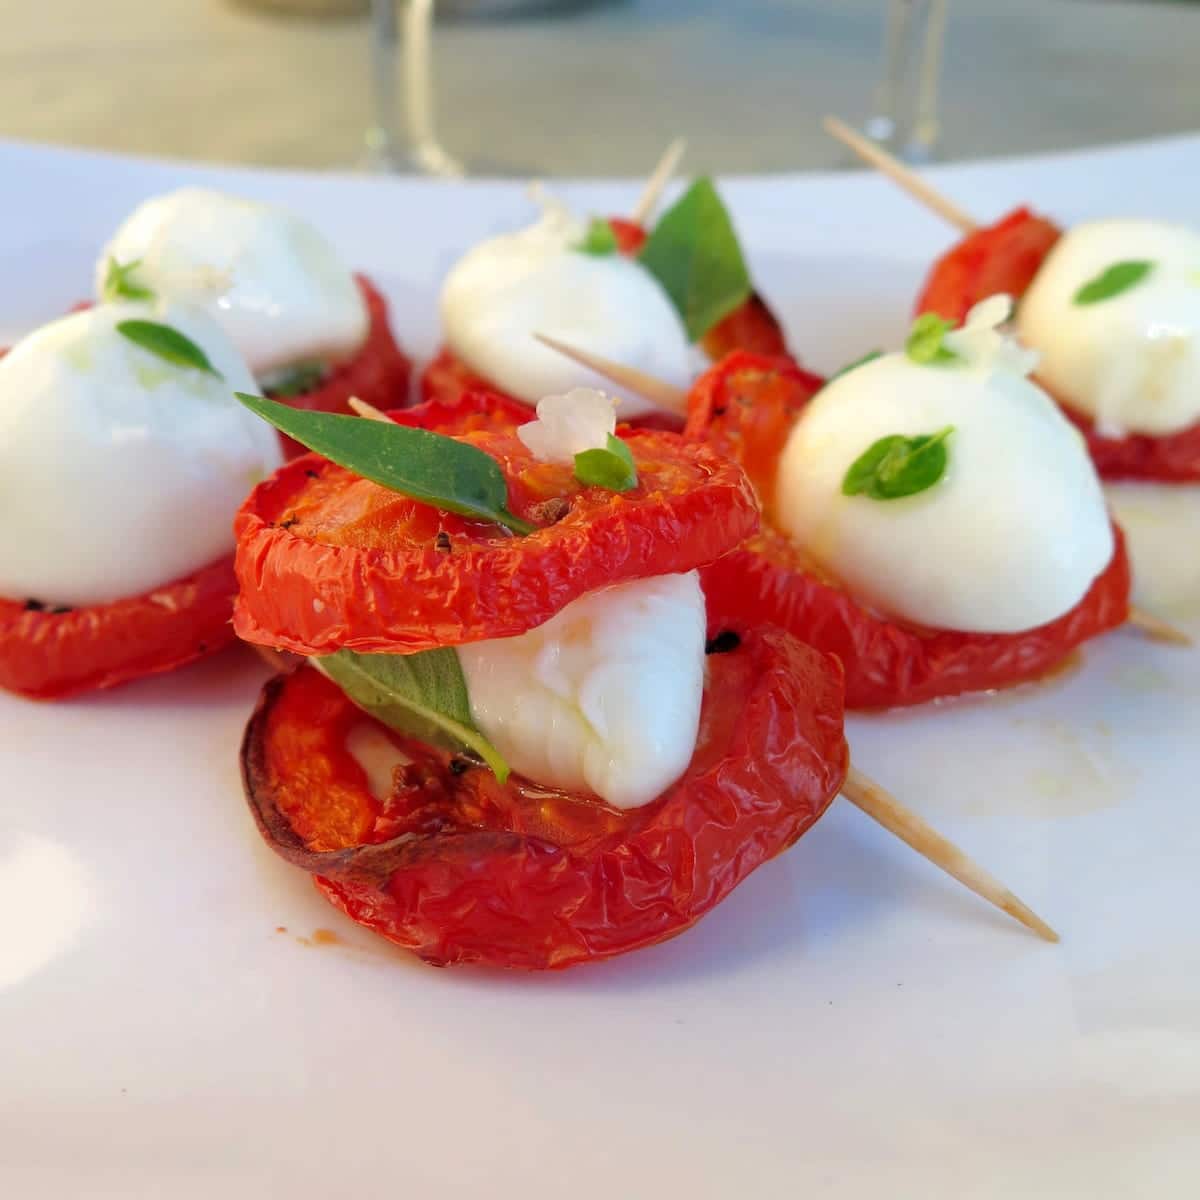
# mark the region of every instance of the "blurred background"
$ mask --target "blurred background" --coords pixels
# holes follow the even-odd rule
[[[691,167],[735,173],[839,166],[845,153],[821,133],[816,117],[830,110],[883,136],[912,158],[961,159],[1073,147],[1194,129],[1200,113],[1200,4],[1183,0],[568,0],[535,4],[509,0],[428,0],[439,20],[418,69],[430,72],[427,96],[412,67],[389,53],[389,21],[403,32],[412,0],[374,0],[375,55],[371,51],[372,0],[0,0],[0,136],[148,155],[322,169],[362,169],[367,131],[374,127],[375,156],[410,165],[403,124],[412,114],[414,87],[427,135],[433,125],[453,162],[515,174],[624,175],[644,172],[674,135],[687,134]],[[399,112],[397,142],[382,146],[378,127]]]

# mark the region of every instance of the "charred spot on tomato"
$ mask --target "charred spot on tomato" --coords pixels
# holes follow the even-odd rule
[[[528,511],[530,519],[536,524],[543,527],[555,524],[562,520],[570,511],[570,503],[567,499],[560,497],[552,497],[531,506]]]
[[[476,764],[465,758],[456,756],[450,759],[448,766],[451,773],[456,776],[462,776]]]
[[[731,630],[724,630],[706,642],[705,649],[706,655],[722,654],[731,653],[741,646],[741,638],[737,633]]]
[[[438,552],[445,553],[452,553],[452,545],[449,533],[444,530],[440,530],[437,534],[435,540],[435,548]]]
[[[315,479],[319,478],[319,474],[317,471],[310,468],[305,470],[305,474],[307,478],[316,480]]]
[[[24,603],[24,611],[43,613],[50,615],[63,615],[74,611],[73,607],[64,605],[52,606],[34,598],[29,598]]]
[[[42,612],[46,611],[47,607],[44,603],[36,599],[30,598],[25,601],[24,606],[24,610],[28,612]]]
[[[292,514],[279,523],[277,527],[284,530],[290,529],[295,525],[299,524],[300,520],[299,516]]]

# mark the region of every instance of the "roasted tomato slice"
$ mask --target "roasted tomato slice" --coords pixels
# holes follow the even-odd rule
[[[841,787],[849,759],[842,729],[841,673],[836,662],[781,633],[724,625],[719,645],[728,652],[711,654],[698,743],[687,773],[658,799],[638,809],[620,812],[598,801],[544,788],[514,776],[504,787],[483,767],[388,733],[411,762],[395,769],[390,795],[377,799],[345,741],[356,725],[374,724],[310,667],[268,682],[245,736],[242,768],[248,802],[265,840],[281,856],[315,875],[319,889],[352,919],[438,965],[473,962],[518,969],[562,968],[644,947],[683,932],[720,901],[755,868],[792,844],[819,818]]]
[[[751,620],[779,627],[843,661],[846,672],[847,708],[878,708],[921,703],[934,698],[1004,686],[1046,674],[1081,642],[1126,621],[1131,575],[1120,530],[1114,557],[1079,605],[1052,624],[1015,635],[989,635],[915,629],[888,620],[860,605],[770,522],[778,457],[794,421],[822,381],[785,360],[743,354],[730,356],[701,377],[691,394],[686,431],[743,464],[762,497],[767,525],[743,546],[703,570],[704,591],[719,612],[738,602]]]
[[[687,571],[711,561],[756,531],[759,513],[752,489],[740,467],[707,449],[665,432],[631,431],[624,436],[638,466],[638,486],[624,494],[579,484],[569,466],[538,463],[511,429],[495,428],[463,433],[462,437],[495,458],[507,478],[510,510],[539,527],[529,536],[515,537],[502,528],[439,511],[360,478],[313,455],[292,462],[253,491],[236,518],[238,597],[234,628],[244,640],[303,653],[323,653],[342,648],[380,652],[408,652],[518,634],[544,622],[573,599],[600,586],[653,575]],[[422,413],[412,409],[404,420],[418,424]]]
[[[354,357],[341,365],[317,388],[302,394],[275,397],[294,407],[309,410],[344,413],[350,411],[348,401],[355,396],[383,410],[402,406],[408,402],[412,364],[397,344],[390,327],[386,300],[365,276],[359,275],[357,281],[368,309],[369,325],[367,340]],[[303,446],[286,437],[282,440],[289,457],[307,452]]]
[[[742,547],[701,572],[711,613],[736,600],[751,619],[774,624],[841,660],[846,672],[846,704],[848,709],[876,709],[918,704],[939,698],[1009,686],[1047,675],[1084,641],[1125,623],[1129,612],[1130,569],[1122,533],[1115,525],[1116,547],[1112,560],[1076,607],[1048,625],[1014,634],[986,634],[915,629],[885,618],[865,607],[814,568],[788,538],[773,529],[765,529]]]
[[[933,312],[956,323],[961,322],[974,304],[991,295],[1004,292],[1018,299],[1023,295],[1061,233],[1060,228],[1022,206],[993,225],[979,229],[963,238],[935,263],[914,308],[917,313]]]
[[[114,686],[144,676],[167,671],[226,647],[235,640],[229,619],[237,586],[230,555],[192,575],[139,596],[102,605],[63,610],[50,609],[36,602],[0,599],[0,687],[36,699],[59,699],[86,691]]]

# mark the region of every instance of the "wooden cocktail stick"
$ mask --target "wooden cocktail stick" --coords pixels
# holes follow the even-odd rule
[[[858,157],[884,174],[918,201],[964,233],[976,232],[978,226],[972,217],[935,189],[917,174],[871,140],[834,116],[826,116],[822,124],[827,132],[854,152]]]
[[[674,175],[676,170],[686,151],[687,143],[681,136],[670,143],[652,172],[638,200],[630,214],[630,221],[643,227],[655,213],[664,190]]]
[[[686,415],[688,394],[683,390],[647,374],[592,353],[572,346],[548,335],[535,332],[534,337],[541,343],[615,383],[623,389],[638,394],[662,408],[681,416]]]
[[[388,423],[392,423],[390,418],[381,410],[356,396],[349,399],[348,404],[355,414],[366,419]]]
[[[976,894],[1012,917],[1047,941],[1059,942],[1058,933],[1002,884],[883,788],[851,765],[842,789],[843,796],[911,848]]]

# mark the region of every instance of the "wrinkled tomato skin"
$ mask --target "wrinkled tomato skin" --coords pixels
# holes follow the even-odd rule
[[[696,752],[683,777],[648,805],[622,813],[596,801],[542,789],[514,777],[503,787],[482,767],[452,768],[451,755],[393,738],[416,762],[398,771],[391,796],[382,803],[370,796],[362,768],[345,750],[345,733],[364,720],[336,687],[308,667],[269,682],[246,732],[242,760],[246,795],[266,842],[286,859],[315,875],[319,890],[348,916],[435,965],[474,963],[524,970],[559,969],[611,957],[671,938],[689,928],[756,868],[794,843],[822,814],[842,786],[849,758],[843,734],[840,669],[835,661],[778,632],[741,630],[741,643],[729,653],[712,655]]]
[[[1022,206],[992,225],[978,229],[964,237],[934,264],[915,305],[915,313],[933,312],[957,324],[962,322],[973,305],[993,294],[1006,293],[1018,301],[1024,294],[1062,232],[1057,226]]]
[[[301,395],[278,397],[282,402],[299,409],[337,413],[350,413],[349,398],[357,397],[382,410],[400,407],[408,403],[412,363],[399,347],[391,330],[386,300],[366,276],[358,275],[356,279],[367,307],[369,323],[367,339],[353,358],[338,366],[319,387]],[[287,457],[294,457],[307,452],[306,448],[289,438],[282,437]]]
[[[913,629],[886,619],[860,605],[849,594],[812,572],[790,540],[774,529],[765,529],[742,547],[702,571],[702,584],[712,613],[737,600],[750,620],[776,625],[842,661],[846,680],[846,708],[853,710],[873,710],[921,704],[936,699],[1011,686],[1047,675],[1084,641],[1124,624],[1129,612],[1130,568],[1122,532],[1114,525],[1116,543],[1113,558],[1079,604],[1057,620],[1035,629],[1013,634],[986,634]]]
[[[739,466],[670,432],[631,430],[623,435],[638,465],[638,486],[624,494],[579,484],[570,466],[538,463],[509,427],[484,417],[490,394],[473,392],[458,405],[433,404],[395,413],[404,423],[453,430],[456,412],[486,425],[460,434],[496,459],[507,479],[511,511],[539,527],[526,537],[419,504],[311,455],[288,464],[253,491],[236,518],[238,597],[233,626],[243,640],[303,654],[317,654],[345,648],[366,652],[406,653],[522,633],[547,620],[573,599],[598,587],[653,575],[689,571],[718,557],[758,529],[759,512],[752,488]]]
[[[133,598],[60,612],[31,608],[26,602],[0,599],[0,687],[32,699],[57,700],[174,669],[226,647],[235,640],[229,617],[236,588],[232,556],[228,556],[192,575]]]

